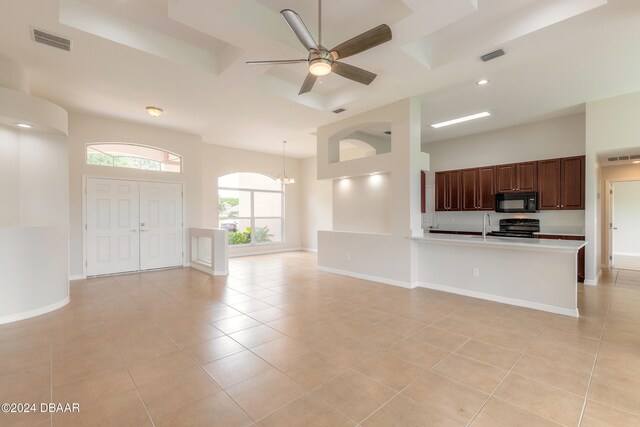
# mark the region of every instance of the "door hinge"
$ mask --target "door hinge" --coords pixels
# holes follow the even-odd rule
[[[613,189],[610,189],[610,193],[612,196],[613,192]]]
[[[609,260],[612,260],[612,256],[611,257],[610,255]]]
[[[86,223],[85,226],[85,230],[88,230],[88,227]]]

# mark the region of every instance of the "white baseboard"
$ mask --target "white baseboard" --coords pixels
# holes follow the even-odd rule
[[[616,256],[627,256],[636,257],[640,257],[640,253],[636,253],[618,252],[614,252],[613,254],[614,258]]]
[[[300,250],[308,252],[312,252],[317,253],[317,248],[303,248]]]
[[[481,292],[461,289],[453,287],[422,282],[420,282],[418,286],[426,288],[475,298],[497,302],[512,305],[539,310],[564,315],[575,317],[578,317],[578,309],[571,309],[517,299],[506,297],[498,296]]]
[[[13,322],[18,321],[45,314],[58,309],[64,306],[70,302],[70,297],[67,297],[61,301],[51,304],[47,306],[35,309],[25,312],[14,314],[6,316],[0,318],[0,324],[10,323]]]
[[[241,253],[231,254],[231,249],[229,252],[229,258],[260,255],[273,254],[277,253],[290,252],[301,251],[303,250],[300,246],[295,248],[285,248],[272,250],[256,251]]]
[[[318,266],[318,269],[322,271],[338,274],[356,278],[371,281],[397,286],[409,289],[412,289],[418,286],[418,283],[413,283],[406,282],[374,276],[343,270],[331,268],[330,267]]]
[[[83,280],[87,278],[81,274],[79,275],[70,275],[69,278],[70,281],[79,280]]]
[[[596,279],[591,280],[587,279],[584,280],[584,284],[587,285],[592,286],[596,286],[598,282],[602,275],[602,270],[599,270],[595,278]]]

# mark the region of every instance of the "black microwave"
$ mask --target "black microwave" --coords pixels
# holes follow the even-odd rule
[[[519,192],[517,193],[497,193],[496,195],[495,212],[516,213],[525,213],[538,212],[538,192]]]

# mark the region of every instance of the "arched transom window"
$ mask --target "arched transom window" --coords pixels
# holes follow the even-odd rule
[[[218,178],[218,212],[220,227],[229,230],[229,245],[259,245],[283,242],[284,219],[283,210],[284,202],[282,185],[277,183],[274,178],[259,173],[234,173]]]
[[[181,173],[182,159],[179,155],[157,148],[142,145],[122,143],[96,143],[86,145],[86,164],[93,165],[130,168],[144,170]]]

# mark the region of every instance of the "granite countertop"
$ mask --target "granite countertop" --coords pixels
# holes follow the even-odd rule
[[[585,236],[584,228],[579,227],[557,226],[542,226],[540,232],[533,234],[565,235],[563,236]],[[448,224],[434,228],[425,229],[425,233],[443,231],[468,232],[482,232],[482,226],[475,225],[455,224]],[[500,227],[496,226],[487,227],[487,232],[498,231]]]

